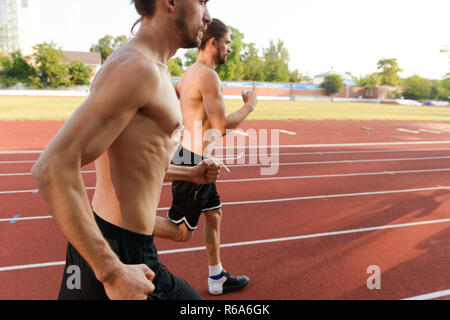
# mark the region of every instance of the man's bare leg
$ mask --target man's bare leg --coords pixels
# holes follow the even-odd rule
[[[154,236],[171,240],[179,242],[186,242],[191,240],[193,232],[189,231],[184,223],[177,225],[168,219],[163,217],[157,216],[156,221],[154,232]]]
[[[220,227],[222,212],[219,208],[219,210],[210,211],[205,213],[206,222],[204,230],[204,239],[206,244],[207,254],[209,266],[214,266],[220,264]]]
[[[210,211],[205,213],[206,222],[204,232],[204,237],[205,241],[209,266],[209,272],[208,285],[210,294],[217,295],[238,290],[246,286],[250,282],[247,276],[235,276],[224,270],[220,260],[220,227],[222,216],[222,210],[218,210]]]

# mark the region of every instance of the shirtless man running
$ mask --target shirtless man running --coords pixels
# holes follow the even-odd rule
[[[190,134],[190,138],[186,135],[176,153],[172,163],[188,166],[192,166],[211,156],[213,141],[200,135],[195,136],[196,128],[196,123],[201,125],[203,134],[212,129],[217,132],[219,137],[225,135],[227,130],[237,128],[254,109],[257,102],[255,92],[247,92],[243,93],[244,106],[236,112],[227,116],[226,113],[221,82],[215,70],[221,64],[226,63],[227,58],[231,51],[231,42],[230,33],[226,25],[218,19],[213,19],[202,39],[199,49],[199,60],[187,70],[177,86],[180,97],[185,128]],[[222,215],[220,197],[214,184],[200,185],[187,181],[174,181],[172,185],[173,203],[168,215],[168,219],[157,217],[155,231],[155,236],[180,241],[187,241],[191,239],[193,232],[196,228],[201,214],[205,214],[205,222],[204,237],[206,244],[209,267],[208,285],[210,294],[217,295],[241,289],[250,282],[247,276],[234,276],[223,269],[220,258],[220,226]]]
[[[112,54],[97,75],[92,85],[90,95],[65,124],[48,146],[32,170],[33,177],[53,216],[58,227],[68,240],[66,267],[59,295],[59,299],[201,299],[200,295],[185,281],[173,275],[159,263],[153,240],[156,212],[164,179],[186,179],[199,184],[210,183],[217,178],[219,166],[211,162],[204,162],[193,168],[174,167],[169,165],[173,153],[178,145],[182,123],[182,115],[166,62],[178,49],[198,46],[205,28],[211,21],[207,7],[207,0],[133,0],[142,24],[135,38]],[[81,175],[81,167],[96,160],[97,182],[95,194],[91,206]],[[81,269],[81,290],[70,290],[66,284],[67,268],[73,264]]]

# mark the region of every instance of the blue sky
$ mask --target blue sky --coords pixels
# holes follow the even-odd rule
[[[211,15],[238,29],[245,34],[244,42],[253,42],[260,48],[267,46],[270,40],[282,39],[291,54],[290,67],[312,76],[330,70],[332,66],[338,72],[350,72],[357,76],[375,72],[377,61],[383,58],[396,58],[404,71],[402,76],[408,76],[416,73],[427,78],[441,78],[448,70],[448,57],[439,52],[442,47],[450,45],[450,25],[447,18],[450,7],[450,0],[338,0],[210,0],[209,7]],[[88,51],[91,45],[106,34],[117,35],[130,34],[130,29],[137,16],[129,0],[33,0],[40,2],[41,21],[40,26],[41,41],[52,41],[66,50]]]

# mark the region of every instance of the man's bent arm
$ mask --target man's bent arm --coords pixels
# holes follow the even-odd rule
[[[164,181],[191,181],[193,177],[193,167],[182,166],[170,164],[165,176]]]
[[[108,281],[116,274],[122,270],[124,266],[103,237],[94,219],[81,174],[81,167],[93,161],[104,153],[130,122],[141,105],[143,95],[134,88],[141,88],[138,83],[145,80],[135,75],[144,74],[138,71],[143,66],[136,66],[128,62],[123,62],[118,66],[103,70],[104,83],[100,82],[96,84],[92,93],[86,101],[67,122],[46,149],[32,170],[33,177],[53,216],[58,227],[68,240],[80,253],[92,268],[98,280],[102,282]],[[111,80],[114,79],[128,79],[125,81]]]
[[[252,111],[253,113],[253,108],[247,104],[244,105],[244,106],[237,111],[231,114],[226,117],[226,129],[235,129],[240,126],[245,119],[249,116]]]
[[[170,164],[168,170],[164,179],[164,181],[187,181],[199,184],[208,184],[215,183],[219,175],[221,166],[216,160],[212,159],[208,159],[201,162],[201,163],[194,167],[181,166]]]
[[[244,106],[237,111],[227,116],[226,115],[225,105],[221,87],[220,80],[216,74],[211,72],[204,77],[203,86],[201,89],[204,107],[210,122],[213,128],[219,130],[224,136],[227,129],[236,129],[248,116],[254,109],[255,101],[251,99],[245,102]]]

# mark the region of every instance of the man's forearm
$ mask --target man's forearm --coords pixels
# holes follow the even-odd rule
[[[120,266],[120,261],[107,242],[102,235],[94,219],[88,196],[86,194],[81,173],[77,170],[69,170],[66,168],[58,168],[54,165],[43,168],[34,168],[33,176],[36,181],[38,189],[45,200],[51,212],[58,227],[68,240],[78,251],[92,268],[98,280],[103,281],[114,273]]]
[[[247,118],[249,114],[253,111],[251,107],[246,104],[244,106],[237,111],[227,116],[226,120],[227,120],[226,128],[224,129],[231,129],[229,130],[235,129],[240,126],[241,123]]]
[[[165,176],[164,181],[192,181],[192,167],[182,166],[181,166],[170,164],[167,172]]]

